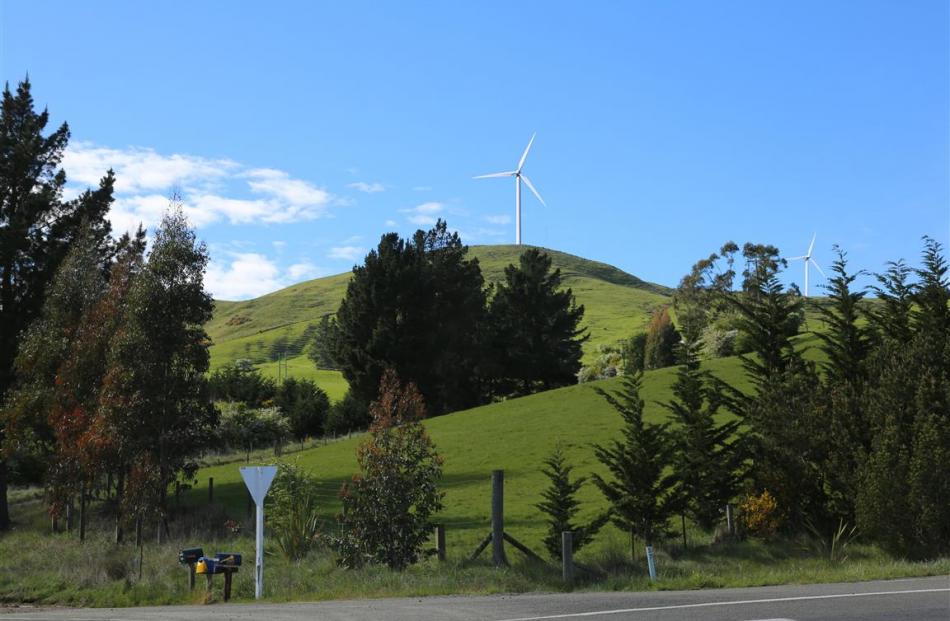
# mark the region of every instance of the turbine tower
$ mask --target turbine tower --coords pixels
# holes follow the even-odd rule
[[[808,275],[809,263],[813,264],[816,269],[821,273],[822,277],[826,277],[817,262],[812,257],[812,252],[816,237],[816,233],[815,233],[808,248],[808,252],[804,255],[790,258],[789,260],[803,260],[804,264],[804,297],[808,298],[808,290],[809,280]]]
[[[522,171],[524,165],[529,151],[533,143],[536,133],[531,138],[519,161],[517,169],[512,171],[481,175],[473,178],[477,179],[503,177],[515,177],[515,181],[516,191],[515,195],[516,217],[516,241],[517,245],[521,245],[521,184],[522,180],[541,203],[542,205],[546,206],[544,201],[529,179]]]

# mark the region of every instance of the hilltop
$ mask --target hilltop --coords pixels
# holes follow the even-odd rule
[[[276,361],[283,351],[290,375],[315,379],[333,398],[339,398],[345,390],[345,383],[337,372],[316,370],[306,357],[315,326],[323,315],[335,313],[345,293],[350,276],[348,272],[299,283],[278,291],[247,301],[216,301],[214,318],[205,326],[213,341],[212,352],[212,369],[241,358],[250,359],[266,373],[276,375]],[[644,328],[652,311],[671,302],[672,289],[645,281],[613,266],[554,250],[541,248],[552,257],[553,267],[561,269],[564,286],[572,289],[579,303],[585,306],[584,327],[588,329],[591,338],[585,344],[585,358],[592,357],[600,345],[614,344]],[[470,255],[478,259],[486,282],[497,282],[503,279],[505,266],[518,263],[519,256],[529,246],[494,245],[470,247]]]

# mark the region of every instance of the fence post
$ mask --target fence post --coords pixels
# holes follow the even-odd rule
[[[84,482],[81,487],[80,494],[79,519],[79,538],[80,542],[84,542],[86,533],[86,519],[87,497],[86,486]]]
[[[569,585],[573,584],[574,578],[573,547],[573,533],[570,531],[565,531],[561,533],[562,555],[562,575],[564,582]]]
[[[727,504],[726,507],[727,532],[731,535],[735,534],[734,533],[734,528],[733,513],[731,504]]]
[[[435,525],[436,532],[437,554],[438,561],[446,561],[445,527],[444,523]]]
[[[213,477],[209,477],[208,484],[208,500],[209,504],[213,503],[214,487],[214,481]]]
[[[503,519],[504,489],[504,470],[492,470],[492,546],[493,562],[495,566],[506,566],[509,564],[505,554],[504,543],[504,523]]]

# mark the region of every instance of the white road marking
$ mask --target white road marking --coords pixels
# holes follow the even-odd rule
[[[897,591],[888,591],[861,593],[853,593],[807,596],[715,602],[634,608],[559,614],[540,616],[512,618],[498,621],[541,621],[555,619],[564,619],[590,617],[640,612],[695,608],[784,602],[814,600],[892,595],[944,592],[950,592],[950,588],[937,588]]]

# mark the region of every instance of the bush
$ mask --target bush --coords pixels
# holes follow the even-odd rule
[[[702,352],[705,358],[719,358],[733,355],[736,351],[736,342],[738,334],[738,330],[734,329],[726,330],[711,325],[706,327],[703,331],[701,339],[702,345]]]
[[[298,380],[294,378],[287,378],[277,390],[274,402],[287,419],[292,437],[298,441],[302,441],[306,438],[319,436],[323,434],[330,405],[326,393],[310,380]]]
[[[332,405],[329,410],[325,424],[325,434],[334,436],[341,435],[354,431],[365,429],[371,421],[367,406],[359,401],[349,390],[342,400]]]
[[[414,384],[402,385],[393,371],[387,370],[381,381],[379,399],[371,405],[372,422],[371,435],[358,449],[357,456],[361,472],[341,488],[342,510],[340,517],[341,534],[337,542],[342,566],[354,568],[369,563],[385,564],[393,569],[402,570],[419,559],[424,545],[431,534],[430,516],[442,509],[442,494],[436,487],[442,475],[442,460],[421,423],[426,408]]]
[[[242,359],[236,363],[223,366],[209,376],[209,389],[213,400],[220,401],[242,402],[251,407],[258,407],[269,405],[276,395],[276,385],[273,380],[262,376],[260,371],[250,366],[249,361]]]
[[[611,378],[623,374],[624,362],[621,350],[615,347],[603,344],[597,347],[599,355],[592,365],[581,368],[577,375],[579,383],[601,379]]]
[[[251,450],[272,446],[276,449],[286,441],[290,434],[290,427],[287,421],[276,408],[252,409],[241,403],[223,405],[217,434],[228,447],[245,451],[247,461]]]
[[[761,538],[768,538],[775,534],[781,524],[778,505],[775,498],[765,489],[760,495],[748,495],[739,505],[738,521],[745,534]]]
[[[542,494],[544,501],[536,506],[547,516],[548,529],[543,543],[553,559],[560,559],[562,552],[562,532],[569,531],[573,533],[572,549],[575,553],[592,541],[593,537],[609,521],[609,513],[603,513],[588,523],[584,524],[575,524],[574,519],[579,510],[579,503],[576,498],[576,494],[586,481],[586,476],[571,481],[572,466],[568,465],[562,449],[558,446],[553,453],[544,461],[545,467],[542,471],[549,479],[550,485]]]
[[[281,552],[289,560],[296,561],[305,557],[320,541],[321,524],[318,515],[318,491],[316,479],[305,472],[295,464],[281,463],[278,467],[278,471],[267,497],[269,527],[272,531],[272,536]]]

